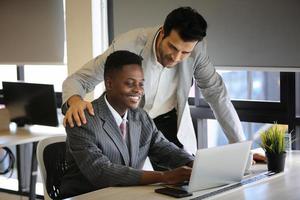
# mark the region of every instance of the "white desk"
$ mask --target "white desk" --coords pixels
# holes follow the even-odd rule
[[[209,198],[207,199],[234,200],[238,199],[273,200],[300,200],[300,151],[294,151],[287,156],[285,172],[276,175],[268,180],[263,180],[253,183],[241,187]],[[136,186],[132,187],[112,187],[99,190],[68,199],[71,200],[114,200],[118,199],[127,200],[139,199],[144,200],[158,200],[175,199],[174,197],[170,197],[165,195],[155,193],[154,190],[155,188],[159,188],[159,186]],[[252,168],[253,171],[257,171],[266,170],[266,165],[257,165]],[[183,199],[190,199],[195,198],[201,194],[201,192],[195,192],[192,197],[182,198]]]
[[[35,125],[22,128],[17,128],[13,123],[12,125],[11,123],[10,130],[4,131],[0,131],[0,147],[10,146],[29,143],[36,142],[48,137],[53,136],[65,134],[65,132],[64,127],[57,127],[41,126]]]
[[[35,188],[37,172],[37,168],[36,149],[38,141],[48,137],[59,135],[64,135],[65,131],[63,127],[58,127],[38,126],[36,125],[23,128],[18,128],[13,124],[10,125],[10,130],[6,131],[0,131],[0,147],[5,147],[10,146],[17,145],[17,161],[18,183],[18,194],[29,194],[29,199],[35,199]],[[32,148],[30,175],[30,180],[29,186],[24,177],[24,169],[26,172],[25,162],[30,162],[31,161],[24,161],[20,159],[21,155],[20,145],[24,145],[32,143]]]

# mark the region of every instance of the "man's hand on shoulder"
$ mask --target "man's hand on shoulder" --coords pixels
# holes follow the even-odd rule
[[[84,124],[86,124],[86,120],[84,112],[85,109],[87,109],[89,114],[92,115],[94,115],[94,111],[91,102],[85,101],[79,96],[77,95],[73,95],[75,96],[70,97],[66,103],[67,103],[69,107],[66,113],[63,122],[65,127],[67,124],[67,123],[71,126],[69,127],[74,127],[74,119],[77,126],[81,126],[82,122]]]

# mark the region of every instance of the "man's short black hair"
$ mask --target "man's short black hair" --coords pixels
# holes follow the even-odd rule
[[[183,40],[187,42],[194,41],[202,41],[202,39],[206,36],[207,24],[207,23],[203,17],[195,10],[190,7],[180,7],[170,12],[165,20],[163,27],[164,31],[164,36],[167,37],[170,33],[172,30],[176,30],[181,38]]]
[[[143,58],[140,56],[136,54],[129,51],[124,50],[120,50],[112,53],[108,56],[104,65],[104,80],[108,75],[108,74],[112,72],[113,71],[122,69],[124,65],[135,64],[142,66],[142,62]]]

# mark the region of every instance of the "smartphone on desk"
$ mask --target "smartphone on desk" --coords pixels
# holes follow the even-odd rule
[[[163,187],[165,188],[161,188],[155,189],[155,192],[158,193],[168,195],[173,197],[180,198],[189,196],[193,196],[191,195],[193,194],[186,191],[174,188],[168,187]]]

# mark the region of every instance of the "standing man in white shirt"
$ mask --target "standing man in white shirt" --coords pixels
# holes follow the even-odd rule
[[[105,52],[87,63],[79,70],[75,73],[69,76],[63,83],[63,111],[65,114],[64,124],[69,123],[72,128],[75,122],[78,126],[87,122],[84,113],[85,108],[92,116],[94,113],[91,103],[83,100],[86,93],[92,91],[96,85],[103,81],[103,74],[104,64],[108,55],[117,50],[127,50],[135,53],[139,55],[144,59],[142,64],[145,77],[145,95],[143,100],[140,105],[153,119],[158,129],[165,134],[166,138],[177,145],[193,153],[196,149],[196,139],[191,119],[188,103],[187,103],[189,91],[194,77],[196,84],[201,90],[203,96],[213,110],[214,114],[224,131],[230,143],[238,142],[246,139],[245,138],[239,118],[231,102],[225,86],[222,79],[213,66],[208,57],[206,50],[206,41],[204,38],[206,35],[207,24],[204,18],[195,10],[189,7],[180,7],[168,14],[162,27],[147,28],[135,29],[123,34],[116,38]]]

